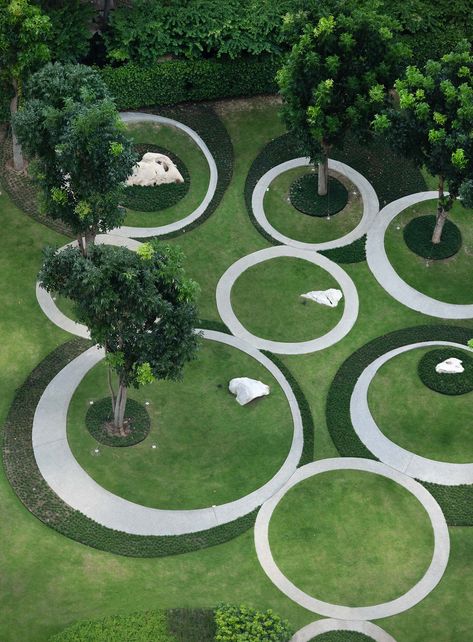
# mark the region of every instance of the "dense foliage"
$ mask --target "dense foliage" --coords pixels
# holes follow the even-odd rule
[[[288,642],[291,636],[291,630],[287,621],[282,619],[271,610],[263,612],[249,607],[223,604],[217,607],[215,614],[216,628],[215,642],[243,642],[247,641],[256,642]]]
[[[94,15],[93,3],[80,0],[44,0],[32,0],[32,3],[38,5],[51,22],[51,35],[49,43],[52,61],[71,62],[77,62],[87,55],[89,49],[91,34],[90,28]]]
[[[461,395],[473,391],[473,358],[464,351],[454,348],[444,347],[429,351],[419,360],[418,367],[418,373],[421,380],[426,386],[433,390],[442,394],[451,395]],[[447,374],[437,373],[435,369],[436,365],[450,358],[457,358],[462,361],[464,372],[452,374]]]
[[[436,244],[432,244],[432,237],[436,223],[436,217],[433,215],[414,217],[405,227],[403,231],[403,237],[406,244],[410,250],[420,256],[429,260],[439,260],[448,258],[455,255],[461,247],[462,243],[462,237],[460,229],[452,222],[447,220],[444,226],[441,241]]]

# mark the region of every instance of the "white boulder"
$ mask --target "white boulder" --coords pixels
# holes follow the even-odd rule
[[[270,394],[270,388],[260,381],[245,377],[231,379],[229,383],[229,391],[236,395],[237,402],[241,405],[245,405],[254,399],[262,396],[266,396]]]
[[[464,368],[462,365],[462,360],[453,357],[448,359],[436,365],[435,369],[437,373],[446,373],[451,374],[460,373],[464,372]]]
[[[147,152],[139,162],[134,166],[133,171],[126,181],[126,186],[131,186],[135,185],[142,186],[152,186],[173,183],[184,183],[183,178],[173,161],[168,157],[160,153]]]
[[[320,304],[325,305],[331,307],[336,307],[343,296],[342,292],[339,289],[331,288],[324,291],[312,291],[301,295],[302,298],[308,299]]]

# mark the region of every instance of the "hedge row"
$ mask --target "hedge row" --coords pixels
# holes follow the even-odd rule
[[[46,387],[55,375],[90,346],[90,342],[76,338],[57,348],[36,367],[16,393],[4,427],[3,458],[5,470],[10,483],[19,498],[28,510],[43,522],[69,538],[98,549],[133,557],[158,557],[189,552],[223,543],[241,534],[253,526],[258,508],[232,522],[220,525],[210,529],[186,535],[172,536],[146,536],[134,535],[104,527],[63,502],[51,489],[42,476],[37,466],[32,444],[32,427],[36,407]],[[294,390],[295,395],[300,403],[304,426],[304,436],[307,441],[299,465],[312,461],[313,439],[313,425],[308,403],[294,378],[275,356],[267,354],[283,371]],[[201,320],[200,327],[227,331],[226,327],[216,322],[210,323]]]
[[[351,244],[328,250],[324,250],[320,252],[322,254],[333,261],[340,264],[355,263],[366,261],[366,234],[360,238],[352,242]]]
[[[310,642],[372,642],[373,638],[365,634],[359,632],[347,630],[341,630],[337,631],[332,631],[324,633],[313,638]]]
[[[329,432],[340,455],[354,457],[377,459],[365,446],[358,437],[352,425],[350,413],[350,401],[354,386],[364,369],[376,359],[391,350],[400,346],[423,341],[451,341],[466,345],[471,336],[472,330],[464,327],[433,325],[429,326],[417,326],[395,331],[370,341],[355,352],[344,362],[336,374],[328,392],[326,404],[326,419]],[[473,485],[445,486],[421,482],[439,502],[449,525],[473,525]]]
[[[135,109],[144,107],[172,105],[183,102],[195,102],[243,96],[250,96],[268,93],[275,93],[277,89],[275,75],[281,63],[278,58],[266,57],[250,57],[231,60],[202,59],[198,60],[173,60],[161,62],[148,67],[140,66],[131,63],[120,67],[104,67],[100,72],[111,93],[115,98],[119,109]]]

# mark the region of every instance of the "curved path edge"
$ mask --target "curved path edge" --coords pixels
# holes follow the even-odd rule
[[[333,631],[350,631],[363,633],[371,638],[376,642],[397,642],[394,638],[384,630],[374,623],[367,621],[355,621],[332,619],[323,619],[311,623],[307,625],[294,634],[289,642],[311,642],[311,640],[325,633]]]

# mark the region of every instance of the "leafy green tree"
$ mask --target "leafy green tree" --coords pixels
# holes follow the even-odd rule
[[[327,195],[328,173],[328,155],[334,145],[341,146],[347,131],[352,130],[361,137],[367,135],[370,122],[385,100],[385,90],[391,88],[400,68],[408,53],[407,47],[397,40],[397,24],[392,20],[366,8],[347,7],[335,15],[322,16],[316,25],[306,24],[301,35],[278,74],[277,78],[284,103],[283,116],[288,127],[298,138],[304,152],[314,162],[319,161],[318,190],[320,195]]]
[[[26,153],[36,161],[32,165],[32,173],[40,188],[42,208],[51,218],[63,220],[76,235],[82,253],[86,255],[97,234],[106,232],[123,224],[124,210],[119,205],[125,179],[131,174],[136,158],[118,113],[98,72],[82,65],[48,64],[30,79],[27,90],[27,100],[15,119],[15,128]]]
[[[243,605],[237,606],[226,604],[220,604],[215,611],[216,632],[215,637],[216,642],[231,642],[248,640],[254,642],[288,642],[292,634],[289,623],[271,610],[259,611]]]
[[[198,336],[194,331],[197,321],[196,297],[198,290],[197,284],[186,276],[182,264],[183,256],[178,247],[161,245],[156,242],[143,244],[136,253],[121,247],[98,245],[92,247],[87,259],[75,248],[69,247],[60,252],[47,247],[39,278],[42,286],[49,292],[56,292],[73,300],[78,320],[89,328],[92,340],[105,349],[109,372],[108,377],[115,425],[123,435],[127,394],[130,387],[137,388],[158,379],[179,380],[184,364],[194,357],[198,344]],[[111,370],[116,373],[118,380],[117,391],[113,386]]]
[[[473,127],[473,56],[470,42],[461,41],[454,52],[446,54],[438,61],[428,61],[422,70],[415,66],[409,66],[402,77],[395,84],[398,104],[375,116],[373,123],[375,130],[387,138],[395,149],[413,160],[418,167],[425,166],[431,174],[438,177],[438,195],[437,218],[431,242],[437,245],[440,241],[444,224],[456,198],[463,192],[466,205],[473,202],[473,192],[471,182],[473,178],[473,138],[471,134]]]
[[[50,19],[37,6],[33,6],[28,0],[0,0],[0,79],[9,84],[12,88],[13,97],[10,104],[10,111],[12,119],[17,112],[24,82],[27,76],[50,59],[49,43],[51,28]],[[21,172],[24,168],[24,161],[22,151],[17,139],[14,127],[12,131],[13,149],[13,162],[16,170]]]

